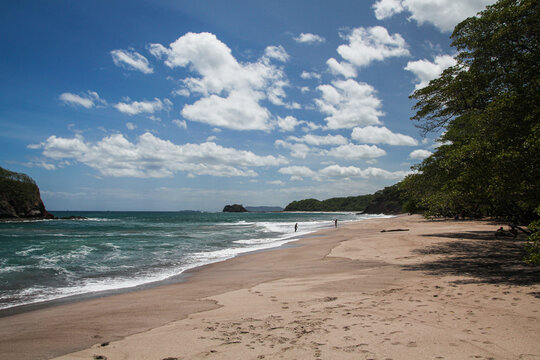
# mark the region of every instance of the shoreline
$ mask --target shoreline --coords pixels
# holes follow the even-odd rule
[[[206,265],[231,259],[231,257],[213,260],[207,263],[195,264],[189,266],[177,274],[158,280],[152,280],[135,285],[129,285],[116,287],[102,290],[64,295],[58,297],[20,304],[4,308],[0,308],[0,318],[13,315],[46,308],[88,300],[117,295],[137,291],[149,289],[165,285],[169,285],[183,282],[190,272]],[[254,245],[252,249],[246,249],[235,254],[232,258],[251,254],[263,251],[269,251],[294,246],[293,243],[303,238],[308,237],[321,230],[332,228],[334,225],[327,225],[308,232],[293,233],[285,237],[281,236],[266,244]],[[92,218],[77,216],[70,216],[68,217],[56,217],[53,219],[20,219],[12,222],[17,223],[24,222],[28,223],[46,221],[85,220],[93,220]],[[160,213],[177,213],[169,211],[161,211]],[[352,220],[351,222],[363,221],[366,219]],[[331,214],[342,214],[346,212],[334,212]],[[351,220],[347,220],[341,223],[344,224],[349,223]],[[374,214],[374,216],[388,217],[386,216]],[[74,212],[87,214],[90,212]],[[118,213],[126,213],[124,210]],[[142,211],[131,211],[137,213]]]
[[[114,289],[78,294],[61,297],[49,300],[34,302],[0,309],[0,318],[16,315],[43,309],[77,303],[84,301],[97,299],[145,290],[149,290],[158,287],[179,284],[185,282],[192,272],[195,272],[204,267],[215,263],[224,262],[233,259],[234,257],[202,265],[197,265],[178,274],[162,280],[153,281],[139,285],[128,287],[122,287]],[[308,238],[315,235],[315,232],[299,236],[284,244],[273,247],[260,249],[251,250],[243,253],[236,254],[235,257],[248,256],[255,253],[278,250],[301,245],[294,244],[302,238]]]
[[[358,358],[367,354],[399,358],[433,358],[435,353],[448,355],[458,350],[467,354],[499,358],[515,358],[519,354],[532,354],[540,357],[539,332],[540,289],[538,271],[511,265],[525,275],[520,279],[506,278],[508,274],[483,274],[480,268],[453,268],[445,260],[452,248],[444,249],[446,253],[437,255],[437,249],[453,242],[475,244],[495,231],[496,225],[484,222],[431,222],[414,215],[394,218],[365,220],[315,232],[288,244],[302,245],[257,252],[190,270],[185,282],[51,307],[0,318],[0,353],[9,358],[46,359],[67,354],[63,359],[91,359],[96,354],[110,358],[162,359],[167,357],[190,358],[255,358],[261,355],[270,359],[284,353],[286,357]],[[379,233],[385,228],[411,228],[410,232]],[[515,241],[504,239],[496,241],[511,248]],[[472,309],[485,315],[474,317],[463,309]],[[468,238],[468,233],[487,236],[480,239]],[[480,339],[468,339],[467,329]],[[419,308],[425,319],[417,319]],[[440,340],[430,339],[435,335],[442,335]],[[376,338],[375,333],[386,333]]]

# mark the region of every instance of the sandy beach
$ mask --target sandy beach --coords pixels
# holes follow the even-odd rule
[[[185,282],[112,296],[55,306],[0,318],[0,352],[2,358],[11,359],[346,359],[540,359],[540,269],[526,266],[521,263],[523,238],[495,237],[495,231],[501,224],[482,221],[428,221],[419,216],[401,216],[390,219],[376,219],[353,223],[319,232],[286,248],[255,253],[199,268],[191,272]],[[408,231],[380,232],[392,229],[408,229]]]

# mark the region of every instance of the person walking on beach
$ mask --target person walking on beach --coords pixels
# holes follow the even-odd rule
[[[297,222],[294,227],[295,232],[297,232],[298,224]]]
[[[336,229],[337,227],[338,220],[336,219],[334,220],[335,226]]]

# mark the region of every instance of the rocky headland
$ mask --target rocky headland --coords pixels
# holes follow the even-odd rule
[[[13,172],[0,167],[0,220],[46,219],[53,219],[56,217],[47,211],[41,198],[39,189],[34,180],[25,174]]]

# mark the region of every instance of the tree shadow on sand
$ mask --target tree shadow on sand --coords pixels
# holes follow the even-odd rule
[[[415,250],[414,253],[422,255],[439,255],[438,260],[423,262],[419,264],[405,265],[403,270],[410,271],[423,271],[433,275],[467,276],[471,279],[456,281],[456,283],[485,283],[515,285],[531,285],[540,283],[540,267],[530,267],[523,262],[524,252],[523,248],[525,237],[496,237],[494,231],[468,231],[466,232],[427,234],[422,236],[455,239],[455,240]]]

